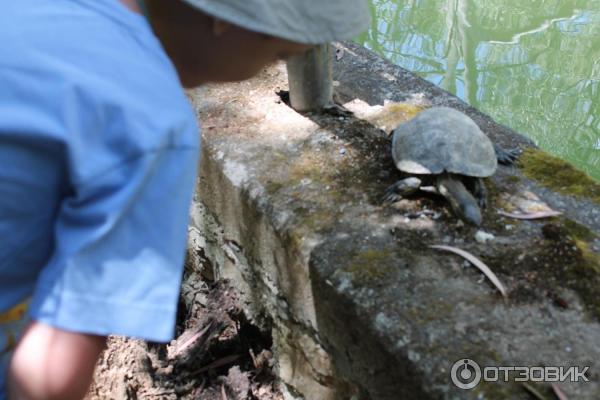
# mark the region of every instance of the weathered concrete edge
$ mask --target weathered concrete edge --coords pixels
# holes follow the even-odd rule
[[[260,199],[263,188],[248,181],[242,188],[231,181],[231,170],[225,172],[218,154],[214,154],[210,145],[205,145],[203,150],[198,189],[191,209],[190,252],[203,251],[212,264],[217,279],[229,279],[240,294],[245,304],[244,312],[249,319],[262,329],[271,332],[276,369],[286,399],[310,399],[335,400],[341,392],[345,392],[345,382],[336,380],[329,357],[322,347],[315,328],[316,320],[307,265],[307,252],[286,243],[284,221],[268,220],[270,205]],[[305,298],[306,302],[295,301],[291,306],[289,297]],[[295,289],[300,293],[291,296],[290,290]],[[294,269],[298,275],[285,273]],[[305,250],[312,245],[307,242]]]

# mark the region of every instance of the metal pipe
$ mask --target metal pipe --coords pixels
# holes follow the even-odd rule
[[[332,47],[329,43],[317,46],[301,55],[291,57],[287,63],[287,67],[290,96],[290,103],[293,108],[300,112],[317,111],[333,105],[333,89],[332,66],[333,60]]]

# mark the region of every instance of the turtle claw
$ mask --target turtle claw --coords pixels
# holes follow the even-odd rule
[[[393,192],[387,193],[387,191],[382,200],[383,204],[387,205],[392,204],[402,199],[402,196],[397,194]]]
[[[511,149],[504,149],[498,145],[494,145],[496,156],[499,163],[505,165],[512,165],[517,160],[521,153],[521,150],[517,148]]]
[[[384,195],[382,199],[383,204],[387,204],[388,205],[396,202],[402,199],[402,196],[396,192],[397,188],[397,183],[387,188]]]
[[[481,209],[485,209],[487,206],[487,201],[485,197],[480,197],[482,198],[478,198],[478,204]]]

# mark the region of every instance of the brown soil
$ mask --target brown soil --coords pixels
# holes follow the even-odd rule
[[[238,297],[228,282],[194,282],[190,278],[183,282],[192,282],[193,288],[183,289],[178,319],[177,338],[168,345],[144,342],[140,340],[110,337],[108,347],[97,365],[95,380],[86,400],[115,399],[140,399],[265,400],[283,400],[272,370],[271,338],[249,323],[241,310]]]

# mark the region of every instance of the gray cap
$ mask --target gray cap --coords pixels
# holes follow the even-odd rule
[[[369,22],[369,11],[367,0],[183,0],[194,7],[208,14],[246,29],[263,33],[301,43],[316,44],[352,38],[365,30]]]

